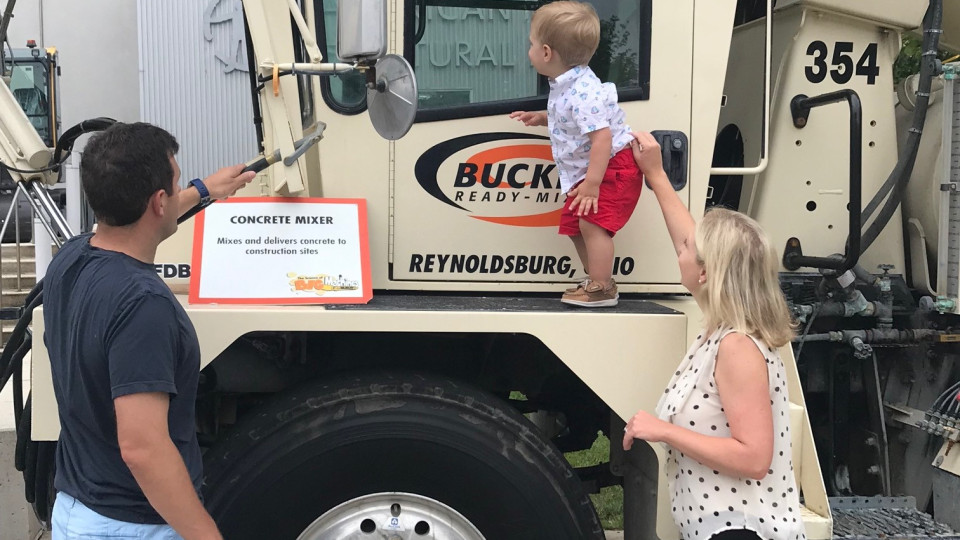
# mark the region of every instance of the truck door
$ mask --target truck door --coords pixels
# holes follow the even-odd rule
[[[549,83],[533,69],[527,57],[530,19],[540,2],[512,0],[398,0],[396,27],[402,29],[403,54],[415,70],[419,87],[418,113],[411,131],[396,143],[391,228],[391,280],[395,282],[515,282],[537,291],[536,283],[568,282],[585,276],[571,242],[556,233],[563,201],[546,128],[527,128],[507,115],[514,110],[545,110]],[[633,130],[677,130],[689,134],[693,2],[653,2],[649,0],[591,0],[601,20],[601,43],[590,65],[602,80],[617,83],[620,103]],[[678,277],[674,256],[653,193],[646,190],[629,224],[616,235],[615,277],[620,284],[677,283]]]

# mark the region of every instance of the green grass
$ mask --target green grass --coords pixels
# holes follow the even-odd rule
[[[590,495],[599,516],[602,525],[605,530],[621,530],[623,526],[623,491],[621,486],[610,486],[601,489],[599,493]],[[610,440],[601,433],[589,449],[564,454],[573,467],[586,467],[608,462],[609,456]]]
[[[621,486],[608,486],[601,489],[599,493],[589,495],[595,507],[604,530],[623,530],[623,490]],[[609,462],[610,440],[599,431],[598,436],[590,448],[565,454],[568,461],[573,467],[587,467]],[[526,396],[517,390],[510,393],[510,399],[523,401],[527,400]]]

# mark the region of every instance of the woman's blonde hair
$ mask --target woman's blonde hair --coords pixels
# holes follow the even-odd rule
[[[699,290],[708,327],[732,327],[735,331],[753,335],[771,347],[779,347],[791,341],[794,335],[794,327],[778,280],[779,262],[771,243],[756,221],[739,212],[718,208],[708,212],[696,228],[697,261],[705,270],[706,280]]]
[[[542,44],[550,46],[563,60],[570,67],[589,63],[599,44],[600,34],[600,25],[598,16],[591,3],[563,0],[543,5],[535,11],[531,21],[531,35]]]

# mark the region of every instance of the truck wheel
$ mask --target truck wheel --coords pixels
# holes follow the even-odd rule
[[[491,395],[453,382],[417,376],[375,375],[310,385],[285,394],[249,415],[205,456],[205,503],[227,539],[266,539],[388,538],[511,539],[603,539],[603,533],[593,507],[568,462],[523,416]]]

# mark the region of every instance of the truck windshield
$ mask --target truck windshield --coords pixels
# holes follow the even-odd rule
[[[26,114],[32,124],[46,144],[52,145],[52,138],[50,116],[50,102],[47,67],[38,60],[31,60],[17,59],[12,61],[8,59],[6,63],[7,70],[11,77],[9,86],[15,98]]]

